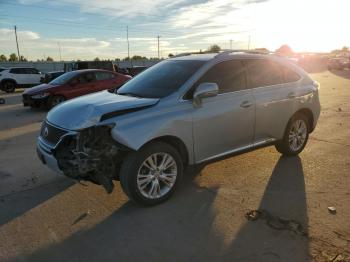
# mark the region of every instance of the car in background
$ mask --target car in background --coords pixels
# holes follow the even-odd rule
[[[45,74],[45,76],[41,79],[41,83],[47,83],[51,82],[51,81],[65,73],[64,71],[52,71],[54,72],[49,72]]]
[[[132,77],[109,71],[103,70],[88,69],[86,70],[80,70],[68,72],[58,77],[47,84],[42,84],[26,90],[22,95],[23,106],[37,107],[44,106],[48,108],[52,108],[58,104],[70,99],[80,96],[100,91],[118,88]]]
[[[0,72],[0,89],[4,91],[9,93],[14,92],[16,88],[21,87],[25,88],[26,87],[30,87],[39,84],[41,79],[44,75],[38,70],[34,68],[30,67],[12,67],[14,68],[9,68],[5,69]]]
[[[334,70],[343,70],[347,68],[350,68],[350,63],[349,58],[332,58],[328,60],[327,67],[329,71]]]
[[[78,62],[73,62],[65,63],[64,66],[64,71],[66,72],[78,70],[89,69],[101,69],[111,71],[115,71],[115,68],[113,63],[111,62],[113,61],[76,61]]]
[[[129,75],[131,75],[133,77],[137,75],[142,72],[148,68],[147,66],[135,66],[131,67],[127,68],[127,69],[129,73]]]

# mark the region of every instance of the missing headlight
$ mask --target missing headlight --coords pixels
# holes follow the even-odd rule
[[[113,189],[113,180],[118,178],[119,167],[124,156],[129,149],[122,145],[117,143],[111,136],[111,132],[112,126],[107,126],[95,126],[81,130],[77,135],[72,135],[64,137],[61,142],[55,150],[54,154],[58,162],[60,168],[66,176],[79,180],[87,180],[104,186],[104,187],[109,194]]]

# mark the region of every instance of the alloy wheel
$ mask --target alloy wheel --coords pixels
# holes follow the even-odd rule
[[[157,199],[162,197],[166,195],[172,188],[175,184],[178,172],[178,168],[175,160],[170,154],[166,153],[155,153],[146,158],[142,164],[138,171],[137,178],[137,183],[138,189],[143,196],[149,199]]]

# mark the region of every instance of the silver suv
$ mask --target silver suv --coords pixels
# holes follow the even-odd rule
[[[176,188],[186,166],[206,163],[263,146],[274,145],[279,152],[286,155],[298,155],[306,145],[309,135],[314,129],[320,113],[320,107],[317,82],[313,81],[304,71],[287,60],[271,55],[266,55],[243,52],[227,52],[218,54],[189,55],[166,60],[155,65],[132,79],[115,92],[107,91],[85,96],[63,103],[49,112],[43,124],[38,142],[38,154],[43,163],[55,170],[69,177],[80,180],[88,180],[104,186],[109,193],[113,190],[113,180],[119,180],[124,191],[135,202],[145,205],[155,205],[169,198]]]

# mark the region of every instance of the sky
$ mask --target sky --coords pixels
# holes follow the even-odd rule
[[[17,26],[20,54],[31,60],[41,59],[50,56],[57,60],[71,60],[75,59],[88,60],[97,57],[105,59],[123,58],[127,56],[127,25],[129,30],[130,56],[137,55],[157,58],[157,36],[160,36],[160,52],[162,57],[167,57],[169,53],[176,54],[186,52],[204,50],[214,43],[224,48],[242,49],[263,47],[274,50],[284,44],[288,44],[295,51],[327,52],[345,46],[350,46],[349,0],[142,0],[57,0],[53,1],[33,0],[0,0],[0,54],[8,55],[16,51],[14,25]]]

